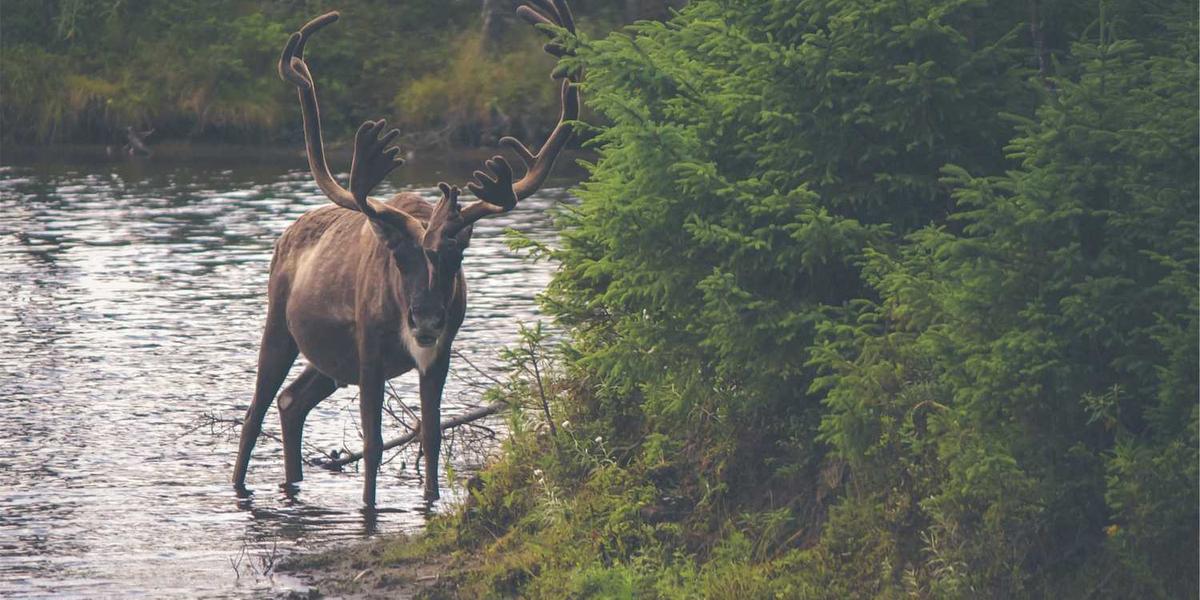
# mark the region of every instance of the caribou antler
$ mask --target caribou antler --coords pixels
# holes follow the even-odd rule
[[[281,78],[296,85],[302,108],[307,156],[311,172],[318,186],[332,202],[343,208],[358,211],[375,221],[386,221],[389,225],[402,227],[413,239],[420,240],[425,231],[419,220],[406,213],[370,199],[369,194],[389,173],[405,161],[397,157],[400,149],[388,146],[400,133],[395,129],[382,133],[386,127],[386,121],[365,121],[356,134],[354,156],[352,160],[350,190],[343,188],[331,175],[324,155],[320,114],[313,77],[303,58],[304,47],[311,35],[340,18],[339,12],[331,12],[311,20],[289,38],[279,62],[279,73]]]
[[[554,130],[536,153],[530,151],[526,145],[512,137],[503,137],[499,143],[515,151],[526,167],[525,175],[514,183],[512,169],[506,159],[498,155],[484,162],[490,174],[480,171],[474,171],[474,180],[466,186],[479,200],[455,212],[460,218],[444,227],[446,234],[453,235],[481,218],[510,211],[521,200],[533,195],[547,179],[558,156],[565,147],[573,131],[569,122],[578,119],[580,106],[579,92],[575,85],[577,77],[572,74],[559,75],[557,71],[552,76],[562,78],[560,98],[561,106],[559,119]],[[516,10],[518,15],[533,25],[549,25],[561,27],[571,34],[575,33],[574,19],[565,0],[528,0]],[[558,58],[570,53],[564,46],[552,40],[543,47],[548,52]]]
[[[311,74],[303,58],[304,46],[311,35],[340,18],[338,12],[331,12],[311,20],[289,38],[279,61],[279,73],[281,78],[296,85],[302,109],[307,156],[311,172],[319,188],[335,204],[353,210],[359,210],[352,195],[337,182],[330,173],[323,151],[322,131],[315,85]]]

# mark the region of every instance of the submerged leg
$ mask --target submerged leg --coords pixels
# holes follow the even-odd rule
[[[281,424],[285,455],[285,471],[287,483],[294,483],[303,480],[301,444],[305,420],[308,414],[313,408],[337,389],[337,383],[331,378],[321,373],[314,367],[308,366],[293,382],[286,387],[277,400]]]
[[[375,503],[377,475],[382,459],[383,446],[382,431],[382,407],[384,399],[384,381],[381,377],[374,376],[360,379],[360,413],[363,441],[364,473],[363,504],[368,507],[374,507]]]
[[[295,342],[287,329],[285,320],[282,316],[281,311],[269,310],[260,348],[255,392],[253,400],[247,411],[243,424],[233,479],[234,488],[244,489],[245,478],[251,454],[261,430],[263,418],[270,404],[286,377],[299,351]]]
[[[422,449],[426,466],[424,498],[429,502],[439,498],[438,472],[442,432],[441,427],[440,410],[441,398],[448,370],[449,360],[448,355],[437,359],[420,378]]]

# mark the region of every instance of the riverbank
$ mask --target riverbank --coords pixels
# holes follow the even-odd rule
[[[355,545],[336,548],[317,553],[298,555],[285,560],[277,567],[277,571],[301,581],[308,587],[293,592],[293,597],[308,598],[332,597],[361,599],[430,598],[456,598],[457,582],[463,570],[469,568],[469,560],[439,549],[419,538],[400,536],[395,538],[379,539]]]

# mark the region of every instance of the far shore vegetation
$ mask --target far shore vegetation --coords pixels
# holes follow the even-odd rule
[[[154,131],[152,143],[165,140],[247,144],[292,143],[303,139],[295,88],[277,78],[275,66],[288,35],[314,16],[336,9],[343,15],[341,21],[324,32],[306,53],[320,92],[326,134],[334,141],[351,138],[361,121],[383,117],[403,129],[408,146],[488,146],[504,135],[538,136],[553,126],[557,104],[556,89],[545,81],[552,60],[541,51],[541,36],[513,16],[516,0],[438,0],[306,2],[280,2],[265,0],[173,0],[169,2],[129,2],[118,0],[5,1],[0,18],[0,140],[7,145],[61,143],[124,144],[126,127]],[[608,31],[631,19],[664,17],[677,2],[668,0],[578,0],[573,4],[583,29],[592,32]]]

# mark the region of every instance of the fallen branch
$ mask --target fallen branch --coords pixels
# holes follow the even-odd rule
[[[443,431],[473,422],[480,419],[497,413],[507,406],[504,402],[498,402],[492,404],[479,407],[468,412],[443,421],[440,427]],[[315,465],[329,470],[339,470],[346,465],[362,459],[364,455],[360,452],[350,452],[331,459],[315,463]],[[385,442],[383,446],[384,452],[407,444],[417,439],[420,434],[420,425],[418,427],[399,437]]]

